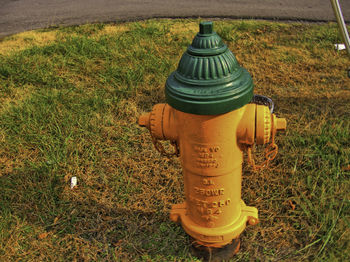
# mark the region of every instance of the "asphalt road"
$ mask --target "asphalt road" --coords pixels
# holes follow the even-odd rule
[[[288,20],[317,21],[326,21],[335,20],[332,8],[329,0],[0,0],[0,37],[28,30],[60,25],[70,25],[94,22],[106,22],[135,20],[159,17],[180,18],[196,17],[249,18]],[[345,20],[350,22],[350,0],[341,0],[340,2]]]

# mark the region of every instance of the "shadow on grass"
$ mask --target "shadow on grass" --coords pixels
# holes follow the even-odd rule
[[[188,240],[180,227],[172,223],[168,218],[168,213],[147,211],[124,206],[115,199],[115,205],[111,205],[109,200],[105,205],[100,201],[96,201],[95,197],[86,193],[83,184],[72,190],[62,177],[57,176],[58,171],[46,164],[38,167],[26,166],[21,170],[17,170],[0,177],[0,186],[1,190],[0,203],[1,214],[8,214],[0,217],[0,227],[6,227],[8,232],[16,232],[20,220],[28,229],[25,233],[26,239],[40,240],[41,232],[48,232],[51,236],[53,246],[57,240],[55,237],[62,239],[73,235],[73,244],[76,250],[70,250],[71,254],[61,254],[63,259],[82,257],[78,252],[83,248],[91,248],[91,258],[111,260],[116,258],[135,259],[142,256],[169,258],[176,257],[186,257],[188,250],[187,244]],[[13,235],[4,235],[0,242],[0,246],[4,246],[6,242],[21,236],[18,232]],[[21,247],[28,253],[32,247],[29,243]],[[17,252],[13,257],[22,257]],[[61,241],[62,247],[67,244]]]

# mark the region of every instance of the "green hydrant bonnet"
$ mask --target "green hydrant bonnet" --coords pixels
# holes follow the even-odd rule
[[[253,96],[253,82],[249,73],[239,65],[234,55],[223,42],[221,38],[213,30],[213,22],[200,22],[200,31],[194,38],[192,43],[182,57],[179,63],[177,70],[170,74],[166,82],[165,91],[166,99],[167,103],[177,110],[188,113],[203,115],[213,115],[226,113],[239,108],[250,102]]]

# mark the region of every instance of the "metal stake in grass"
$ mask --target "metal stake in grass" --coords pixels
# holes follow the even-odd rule
[[[334,11],[337,21],[340,31],[341,35],[343,40],[348,54],[350,59],[350,40],[348,32],[346,28],[346,26],[342,13],[340,5],[338,0],[331,0],[332,7]],[[350,67],[348,70],[348,77],[350,77]]]

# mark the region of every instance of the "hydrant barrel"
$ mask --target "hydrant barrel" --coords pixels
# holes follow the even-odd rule
[[[149,129],[156,149],[168,156],[158,140],[170,140],[174,146],[174,154],[180,157],[184,179],[185,202],[173,205],[170,215],[171,220],[181,223],[182,227],[192,238],[196,244],[209,248],[219,249],[234,243],[245,228],[247,223],[252,226],[258,223],[258,212],[256,208],[247,206],[241,198],[241,190],[243,151],[251,148],[253,144],[268,144],[272,151],[266,154],[267,158],[266,163],[275,157],[278,149],[274,139],[276,132],[286,130],[286,120],[272,114],[267,106],[250,103],[253,96],[253,82],[249,73],[239,65],[233,54],[214,31],[212,22],[202,22],[198,33],[182,57],[176,71],[170,74],[165,85],[166,104],[158,104],[154,106],[151,112],[143,115],[139,118],[139,125]]]
[[[194,115],[178,112],[179,117],[183,120],[179,122],[178,129],[183,131],[186,137],[181,136],[180,142],[181,154],[181,161],[185,182],[185,190],[187,209],[187,215],[190,219],[187,226],[189,230],[193,231],[192,234],[201,235],[205,235],[200,230],[196,231],[195,227],[200,226],[206,229],[224,227],[238,220],[241,215],[241,171],[243,156],[235,135],[242,114],[242,110],[236,110],[236,111],[218,116],[204,115],[205,116]],[[201,241],[205,241],[207,238],[218,239],[222,236],[207,236]],[[173,212],[177,212],[174,208]]]

